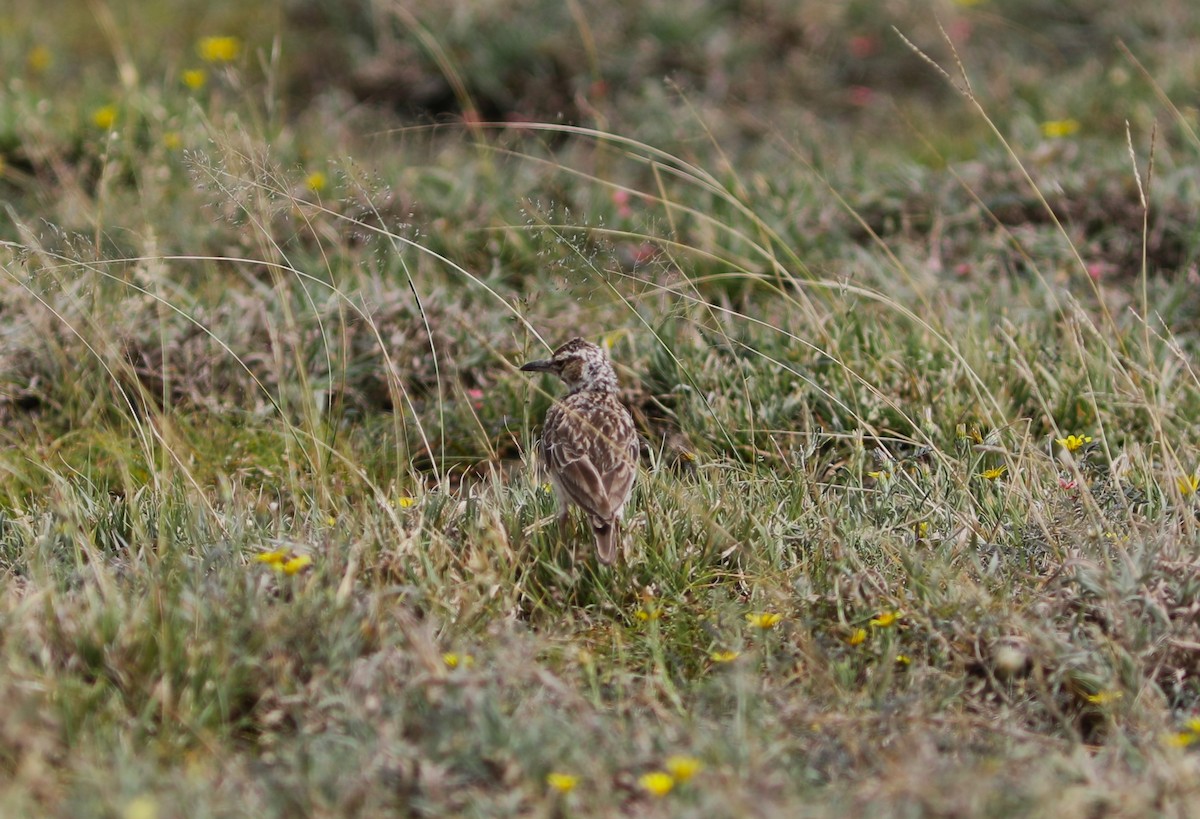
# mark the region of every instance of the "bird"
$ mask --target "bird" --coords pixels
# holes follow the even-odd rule
[[[621,518],[635,481],[639,442],[634,421],[629,411],[619,400],[617,376],[604,349],[577,336],[560,346],[549,359],[530,361],[519,367],[524,372],[545,372],[555,374],[567,387],[567,394],[554,402],[545,417],[539,448],[542,463],[559,502],[559,522],[563,527],[567,523],[571,503],[582,509],[594,537],[598,559],[607,566],[615,561],[621,536]]]

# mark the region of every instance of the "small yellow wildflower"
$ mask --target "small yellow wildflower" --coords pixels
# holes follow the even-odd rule
[[[867,637],[867,631],[863,628],[856,628],[845,639],[846,643],[852,646],[857,646],[863,643]]]
[[[617,342],[629,332],[627,328],[622,328],[607,334],[602,338],[602,344],[607,350],[611,350]]]
[[[655,621],[661,619],[663,613],[661,608],[651,606],[649,607],[639,607],[634,613],[635,618],[643,622],[650,621]]]
[[[1183,731],[1170,734],[1166,737],[1166,742],[1173,747],[1185,748],[1200,740],[1200,734],[1189,731]]]
[[[1177,488],[1182,495],[1186,497],[1196,494],[1200,487],[1200,475],[1195,475],[1178,477],[1176,479]]]
[[[159,814],[159,805],[154,797],[147,795],[142,795],[134,798],[126,804],[121,814],[122,819],[156,819]]]
[[[1104,705],[1112,703],[1123,698],[1123,692],[1116,690],[1103,690],[1093,694],[1086,694],[1085,699],[1090,703],[1098,705]]]
[[[748,622],[753,627],[764,630],[771,629],[784,618],[781,614],[770,612],[752,612],[745,615]]]
[[[289,557],[290,551],[286,549],[280,549],[258,554],[254,557],[255,561],[267,564],[273,566],[281,566]]]
[[[669,773],[662,771],[655,771],[643,775],[638,779],[638,783],[641,788],[653,796],[661,798],[669,793],[676,786],[675,778]]]
[[[205,62],[214,63],[227,63],[237,59],[241,51],[241,42],[237,37],[227,36],[209,36],[201,39],[197,45],[198,54]]]
[[[314,171],[308,175],[305,181],[305,185],[308,190],[314,193],[321,193],[327,186],[327,179],[325,173],[318,171]]]
[[[1078,450],[1085,445],[1093,441],[1092,436],[1070,434],[1063,438],[1055,439],[1057,443],[1064,447],[1067,451],[1072,453]]]
[[[49,68],[53,61],[51,51],[45,45],[36,45],[29,52],[26,59],[26,63],[30,71],[39,74],[44,72]]]
[[[892,474],[887,470],[882,470],[878,471],[870,471],[866,472],[867,477],[877,480],[888,478]]]
[[[677,783],[686,783],[704,768],[703,763],[697,758],[686,755],[672,755],[665,760],[664,766]]]
[[[396,505],[401,508],[410,508],[415,505],[415,499],[410,496],[401,496],[396,500]]]
[[[1047,138],[1062,138],[1070,136],[1074,134],[1080,130],[1080,123],[1076,120],[1072,118],[1067,119],[1046,121],[1041,124],[1041,133]]]
[[[895,664],[902,666],[907,666],[911,665],[911,659],[908,655],[902,654],[898,654],[895,658]]]
[[[979,477],[986,479],[984,480],[994,481],[1003,476],[1007,471],[1008,467],[1004,465],[998,467],[992,468],[979,473]]]
[[[176,131],[168,131],[163,134],[162,141],[165,148],[170,151],[175,151],[182,147],[182,138],[180,133]]]
[[[312,557],[305,555],[293,557],[277,567],[285,574],[291,576],[296,574],[312,564]]]
[[[454,652],[447,652],[442,655],[443,662],[448,668],[453,669],[460,667],[468,668],[474,665],[474,659],[472,655],[468,654],[461,654]]]
[[[578,785],[578,777],[574,775],[558,772],[550,772],[546,778],[546,782],[550,789],[563,794],[569,793]]]
[[[886,628],[892,626],[900,617],[902,613],[895,611],[885,611],[869,621],[869,625],[880,628]]]
[[[928,537],[929,529],[929,521],[921,521],[916,524],[916,535],[918,539],[924,539]]]
[[[546,494],[550,494],[553,493],[553,486],[548,482],[546,482],[541,485],[541,491]]]
[[[93,110],[91,116],[91,121],[94,126],[102,130],[108,131],[113,128],[117,120],[118,111],[115,105],[106,105]]]
[[[182,81],[186,87],[194,91],[198,91],[204,87],[207,81],[207,73],[202,69],[193,69],[185,70],[182,75]]]
[[[717,650],[709,653],[709,659],[717,663],[728,663],[734,661],[740,656],[740,652],[731,650]]]
[[[1166,742],[1172,746],[1182,748],[1188,747],[1200,741],[1200,718],[1192,718],[1188,719],[1184,730],[1170,734],[1166,738]]]

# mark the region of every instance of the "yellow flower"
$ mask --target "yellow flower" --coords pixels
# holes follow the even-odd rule
[[[895,611],[885,611],[869,621],[869,625],[874,627],[885,628],[892,626],[900,617],[902,613]]]
[[[1073,453],[1088,443],[1092,442],[1093,438],[1090,436],[1070,434],[1064,438],[1056,439],[1056,442],[1062,446],[1069,452]]]
[[[415,499],[409,496],[400,496],[395,503],[401,508],[411,508],[416,503]]]
[[[976,425],[971,425],[967,432],[967,437],[976,444],[983,444],[985,439],[981,432],[980,428]]]
[[[168,131],[162,135],[163,146],[168,150],[175,151],[182,147],[182,138],[179,132],[175,131]]]
[[[541,489],[543,493],[547,494],[551,494],[553,491],[553,486],[548,482],[546,482],[541,485]]]
[[[992,468],[979,473],[979,477],[992,481],[996,480],[1004,475],[1007,471],[1008,467],[1003,465],[998,467]]]
[[[156,819],[159,813],[158,804],[154,797],[147,795],[142,795],[134,798],[126,804],[121,815],[123,819]]]
[[[1105,690],[1092,694],[1086,694],[1085,699],[1090,703],[1098,705],[1105,705],[1120,700],[1123,696],[1123,692],[1115,690]]]
[[[460,654],[453,652],[447,652],[442,655],[443,662],[448,668],[453,669],[460,667],[467,668],[473,666],[474,662],[473,656],[469,654]]]
[[[1176,482],[1180,493],[1186,497],[1196,494],[1200,487],[1200,476],[1196,475],[1177,477]]]
[[[273,551],[262,553],[255,556],[255,561],[266,564],[272,568],[291,577],[313,563],[312,558],[306,555],[293,556],[289,549],[279,549]]]
[[[1183,731],[1170,734],[1167,737],[1167,743],[1172,746],[1183,748],[1191,745],[1200,740],[1200,734],[1193,731]]]
[[[200,56],[205,62],[216,63],[232,62],[239,56],[241,49],[241,42],[237,37],[229,36],[212,36],[202,38],[197,45],[197,50]]]
[[[895,658],[896,664],[903,666],[907,666],[911,665],[911,658],[904,654],[898,654]]]
[[[301,555],[290,559],[278,566],[283,573],[290,576],[296,574],[312,564],[312,557],[305,555]]]
[[[662,610],[657,607],[652,606],[648,607],[639,607],[634,613],[635,618],[642,621],[654,621],[659,620],[662,616]]]
[[[627,328],[622,328],[609,333],[602,338],[602,344],[606,350],[611,350],[617,342],[618,341],[630,332]]]
[[[207,73],[202,69],[191,69],[183,71],[182,80],[185,86],[194,91],[202,89],[205,85],[207,81]]]
[[[290,551],[286,549],[280,549],[256,555],[254,559],[258,562],[264,563],[273,566],[281,566],[288,558]]]
[[[703,769],[703,763],[697,758],[686,755],[671,755],[665,761],[664,766],[677,783],[681,784],[687,782]]]
[[[638,779],[638,783],[642,789],[656,797],[662,797],[668,794],[675,787],[675,778],[670,774],[663,771],[654,771],[643,775]]]
[[[862,628],[857,628],[850,633],[845,639],[846,643],[852,646],[857,646],[864,642],[867,637],[867,630]]]
[[[1190,717],[1185,724],[1187,730],[1200,736],[1200,717]]]
[[[1080,130],[1080,123],[1076,120],[1072,118],[1067,119],[1046,121],[1041,124],[1041,131],[1043,135],[1048,138],[1061,138],[1073,135]]]
[[[27,55],[26,62],[30,71],[40,74],[49,68],[53,60],[51,51],[45,45],[37,45],[32,48]]]
[[[718,663],[728,663],[734,661],[740,656],[740,652],[731,650],[715,650],[708,655],[711,661]]]
[[[886,478],[890,476],[890,472],[886,470],[882,470],[878,471],[869,471],[865,474],[869,477],[873,479],[878,480]]]
[[[770,612],[752,612],[745,615],[748,622],[753,627],[764,630],[771,629],[783,619],[781,614]]]
[[[578,777],[570,774],[555,772],[550,772],[546,778],[546,782],[550,789],[563,794],[569,793],[578,785]]]
[[[919,521],[916,526],[916,535],[918,539],[924,539],[928,537],[929,529],[929,521]]]
[[[319,171],[314,171],[307,176],[305,183],[307,189],[314,193],[321,193],[327,186],[327,179],[325,174]]]
[[[113,105],[106,105],[93,110],[91,116],[91,121],[93,125],[102,130],[108,131],[113,128],[117,120],[117,108]]]

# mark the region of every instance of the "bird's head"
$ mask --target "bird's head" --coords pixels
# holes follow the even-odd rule
[[[519,368],[524,372],[550,372],[560,378],[567,387],[569,393],[581,391],[600,391],[615,392],[617,388],[616,375],[603,348],[577,337],[560,346],[549,359],[530,361]]]

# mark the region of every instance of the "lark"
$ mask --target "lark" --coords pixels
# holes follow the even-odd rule
[[[633,418],[617,396],[618,384],[616,374],[604,350],[580,338],[573,338],[557,349],[550,359],[527,362],[519,369],[529,372],[549,372],[560,378],[567,388],[566,396],[555,402],[547,413],[540,443],[541,458],[560,503],[560,523],[566,524],[571,503],[581,508],[594,535],[598,559],[606,565],[614,562],[621,536],[620,523],[623,509],[632,491],[639,445]]]

